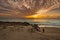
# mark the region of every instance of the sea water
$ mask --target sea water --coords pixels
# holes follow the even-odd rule
[[[27,22],[31,24],[39,24],[41,26],[42,25],[42,27],[52,27],[53,26],[53,27],[60,27],[60,19],[13,19],[11,20],[11,19],[8,19],[8,20],[2,20],[2,21],[9,21],[9,22]],[[0,20],[1,21],[1,20]]]

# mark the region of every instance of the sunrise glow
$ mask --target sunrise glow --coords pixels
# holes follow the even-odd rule
[[[40,19],[43,15],[42,14],[47,12],[47,10],[40,10],[35,13],[38,13],[33,15],[27,16],[25,17],[27,18],[39,18],[40,16]]]
[[[45,9],[41,9],[34,13],[36,13],[36,14],[28,16],[25,17],[28,18],[56,18],[60,15],[59,13],[56,17],[56,14],[51,14],[49,15],[48,15],[51,10],[58,8],[60,4],[58,3],[56,4],[55,4],[50,7]],[[52,15],[54,16],[52,17],[51,15]],[[48,14],[47,15],[47,13],[48,13]],[[50,17],[48,17],[48,16],[49,16]]]

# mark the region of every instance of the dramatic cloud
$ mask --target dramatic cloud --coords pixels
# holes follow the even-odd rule
[[[53,14],[54,15],[57,14],[58,17],[60,14],[58,15],[58,11],[60,11],[60,0],[0,0],[0,20],[1,18],[25,18],[25,16],[35,15],[36,14],[40,16],[40,10],[44,9],[43,10],[48,10],[45,13],[48,12],[48,13],[51,12],[52,13],[51,11],[55,11],[55,12],[52,12],[56,14]],[[57,13],[55,13],[56,11]],[[44,12],[43,13],[44,13]],[[60,13],[60,12],[59,12]],[[50,15],[51,15],[51,14]]]

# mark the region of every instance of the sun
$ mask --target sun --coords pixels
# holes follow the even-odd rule
[[[31,16],[26,16],[26,18],[38,18],[38,15],[29,15]]]

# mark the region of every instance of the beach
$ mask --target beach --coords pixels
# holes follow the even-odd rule
[[[40,27],[40,29],[41,31],[40,32],[37,31],[37,32],[35,31],[35,32],[32,32],[30,30],[33,27],[31,25],[27,25],[26,24],[25,25],[20,23],[20,24],[15,24],[15,23],[4,23],[4,24],[0,24],[0,40],[60,40],[60,28],[55,28],[55,27]],[[44,28],[44,32],[42,30]],[[4,25],[4,24],[6,24]],[[12,24],[10,25],[10,24]],[[9,25],[8,25],[9,24]]]

